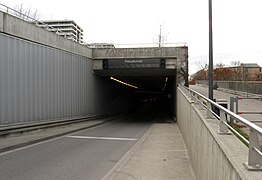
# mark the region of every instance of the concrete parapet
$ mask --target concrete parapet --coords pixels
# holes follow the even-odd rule
[[[244,168],[243,163],[247,162],[248,154],[248,148],[238,139],[233,135],[222,135],[218,133],[219,125],[219,121],[212,119],[206,119],[206,110],[200,110],[178,87],[177,98],[177,119],[178,125],[182,134],[190,156],[197,179],[205,180],[216,179],[230,180],[237,179],[244,179],[257,180],[262,178],[262,172],[249,171]]]
[[[162,47],[146,48],[119,48],[99,49],[93,49],[94,55],[93,53],[93,57],[94,59],[113,58],[129,58],[133,57],[134,58],[154,58],[159,57],[163,58],[168,57],[174,58],[173,57],[181,58],[185,58],[185,55],[187,55],[187,47],[185,46],[181,46],[183,47],[168,47],[160,48]]]
[[[50,32],[43,28],[39,27],[32,23],[25,21],[13,16],[6,13],[0,12],[0,32],[1,32],[22,38],[35,42],[56,48],[74,53],[90,58],[92,58],[92,50],[80,44],[67,39],[54,33],[55,32]]]

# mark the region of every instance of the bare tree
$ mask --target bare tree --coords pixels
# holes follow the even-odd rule
[[[208,70],[208,63],[206,58],[202,58],[198,61],[194,63],[196,64],[198,68],[196,69],[201,70],[206,70],[204,71]]]
[[[233,67],[240,67],[241,66],[241,62],[239,61],[232,61],[230,63],[232,68]]]
[[[159,33],[157,39],[158,40],[154,40],[155,42],[158,46],[159,47],[164,47],[165,43],[164,42],[166,41],[167,37],[167,35],[163,35],[162,29],[162,25],[160,25],[160,28]]]
[[[241,67],[241,62],[239,61],[231,61],[231,64],[230,62],[232,69],[231,67],[232,71],[232,75],[233,73],[232,80],[239,81],[243,79],[243,69]]]
[[[39,10],[33,10],[29,7],[25,7],[22,2],[20,5],[15,6],[14,10],[15,9],[16,10],[15,15],[20,18],[27,21],[33,21],[33,19],[37,20],[41,19],[38,17],[40,17],[38,11]]]
[[[226,65],[221,62],[220,62],[216,64],[215,67],[216,68],[221,68],[226,67],[224,66]]]

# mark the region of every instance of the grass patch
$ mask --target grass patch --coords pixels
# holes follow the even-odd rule
[[[234,129],[240,134],[242,135],[240,136],[242,136],[247,140],[249,140],[249,135],[242,131],[239,127],[235,126],[233,126]],[[243,139],[239,137],[239,135],[237,135],[237,134],[233,132],[241,141],[242,142],[248,147],[249,146]]]

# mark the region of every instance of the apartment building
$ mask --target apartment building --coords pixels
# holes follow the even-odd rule
[[[83,29],[72,20],[45,20],[41,21],[44,24],[38,24],[38,26],[47,28],[50,31],[56,32],[57,34],[65,37],[73,41],[83,44]]]

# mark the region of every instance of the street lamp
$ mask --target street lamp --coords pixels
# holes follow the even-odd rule
[[[208,73],[209,83],[209,99],[212,100],[213,100],[213,42],[212,25],[212,0],[209,0],[209,69]]]

